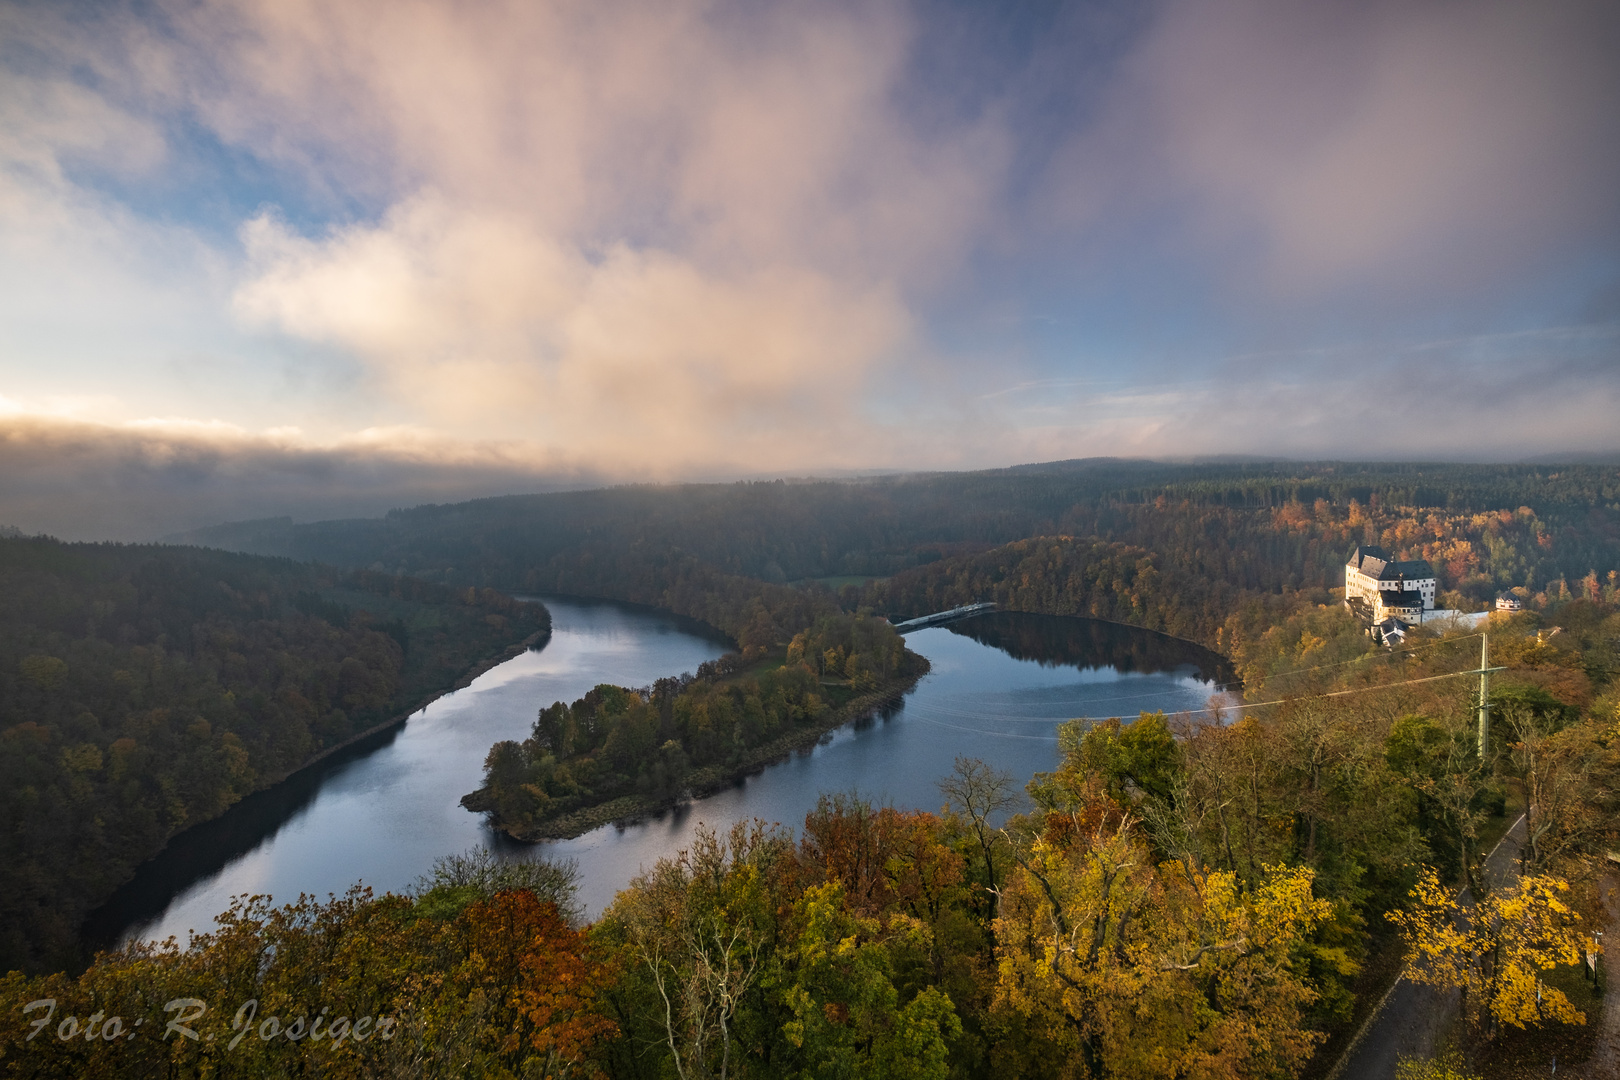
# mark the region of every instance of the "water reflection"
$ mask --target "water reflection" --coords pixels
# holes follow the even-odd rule
[[[439,698],[400,727],[237,804],[217,820],[182,833],[91,918],[92,941],[112,941],[133,935],[160,938],[208,928],[234,895],[264,892],[285,903],[304,893],[342,893],[358,879],[378,891],[406,889],[440,856],[495,840],[482,818],[459,807],[459,797],[481,785],[483,760],[494,741],[527,737],[538,708],[555,700],[574,700],[600,682],[641,687],[665,675],[691,670],[729,650],[726,640],[655,612],[618,605],[546,598],[555,625],[549,642],[480,675],[470,686]]]
[[[1056,764],[1056,726],[1071,718],[1199,709],[1218,688],[1219,658],[1192,644],[1131,628],[1072,618],[999,613],[908,634],[907,645],[931,660],[931,672],[896,705],[839,730],[818,745],[718,793],[649,821],[622,828],[606,827],[573,840],[546,845],[549,853],[577,859],[582,872],[582,900],[591,915],[600,911],[636,872],[689,844],[700,824],[720,831],[751,817],[796,827],[824,792],[846,791],[905,808],[938,809],[943,801],[937,786],[959,755],[980,758],[1014,775],[1018,784]]]
[[[573,700],[601,681],[636,687],[695,667],[725,651],[725,644],[655,612],[548,598],[555,630],[545,649],[514,658],[412,717],[407,725],[239,804],[217,821],[184,833],[93,918],[100,938],[165,936],[208,927],[234,894],[262,891],[285,903],[301,893],[341,893],[358,878],[378,891],[405,889],[439,857],[481,843],[512,850],[457,801],[481,782],[483,758],[495,740],[526,737],[537,709],[555,700]],[[713,795],[628,827],[608,826],[572,840],[544,845],[546,853],[579,861],[584,906],[593,917],[642,869],[687,845],[701,824],[720,830],[752,817],[796,827],[823,792],[848,791],[902,807],[937,809],[942,801],[936,785],[960,754],[984,759],[1023,781],[1055,764],[1057,725],[1069,718],[1197,709],[1230,675],[1216,656],[1185,641],[1092,620],[1008,612],[914,632],[907,644],[930,659],[933,670],[902,701],[826,736],[821,743]]]
[[[248,795],[221,816],[188,829],[138,870],[136,876],[87,918],[82,934],[86,942],[97,948],[110,947],[123,938],[127,928],[156,922],[173,904],[175,897],[215,878],[224,868],[268,842],[285,824],[307,810],[330,777],[371,754],[389,747],[403,731],[399,726],[361,740],[268,789]]]
[[[947,625],[949,629],[1016,658],[1053,666],[1106,667],[1121,673],[1159,673],[1194,669],[1202,681],[1233,688],[1238,680],[1229,662],[1224,657],[1190,641],[1115,623],[1086,618],[1003,611],[977,616]]]

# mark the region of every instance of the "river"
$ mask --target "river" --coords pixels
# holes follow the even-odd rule
[[[406,889],[439,857],[483,843],[501,851],[516,848],[458,805],[460,796],[480,785],[483,758],[494,741],[525,738],[537,710],[555,700],[573,700],[601,682],[640,687],[723,654],[727,645],[684,620],[622,606],[546,598],[554,623],[549,642],[487,671],[465,688],[437,699],[395,730],[245,800],[217,820],[183,834],[91,919],[91,939],[160,938],[208,929],[235,894],[266,893],[283,903],[303,892],[325,897],[361,880],[378,891]],[[818,745],[720,792],[634,826],[606,826],[575,839],[543,845],[546,854],[578,862],[584,908],[594,918],[640,869],[685,846],[701,823],[721,830],[752,817],[796,826],[823,792],[850,792],[901,807],[935,809],[943,802],[936,785],[960,754],[983,759],[1023,780],[1056,762],[1056,725],[1066,718],[1199,709],[1229,675],[1213,653],[1162,635],[1084,619],[999,612],[911,633],[907,645],[931,660],[932,670],[898,706],[833,732]]]

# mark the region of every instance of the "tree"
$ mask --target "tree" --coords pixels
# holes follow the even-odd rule
[[[778,1073],[798,1077],[872,1077],[887,1080],[944,1080],[947,1074],[948,1043],[963,1030],[949,996],[931,985],[903,1004],[894,982],[890,948],[880,920],[852,914],[845,905],[842,883],[835,881],[807,890],[794,906],[792,943],[778,958],[783,966],[774,981],[791,1018],[782,1026],[788,1041],[798,1052],[795,1061]],[[927,937],[930,931],[918,919],[889,919],[889,937]]]
[[[1008,880],[996,929],[1000,950],[998,1001],[1046,1030],[1077,1076],[1292,1076],[1319,1039],[1299,1021],[1316,994],[1294,970],[1294,954],[1314,926],[1331,914],[1331,905],[1311,897],[1311,871],[1268,866],[1257,888],[1246,891],[1230,871],[1188,871],[1179,863],[1152,864],[1150,852],[1135,833],[1134,822],[1104,801],[1093,800],[1077,814],[1048,813],[1040,836],[1018,852],[1017,868]]]
[[[527,889],[507,890],[472,905],[454,925],[465,959],[450,977],[451,995],[479,1001],[482,1030],[478,1041],[490,1059],[483,1068],[499,1063],[517,1076],[563,1079],[581,1066],[596,1041],[616,1034],[616,1025],[600,1013],[598,997],[612,971],[595,957],[586,934],[570,927],[553,904]]]
[[[1527,872],[1581,873],[1575,864],[1584,857],[1600,856],[1617,829],[1616,811],[1620,809],[1620,733],[1612,725],[1596,722],[1567,724],[1563,710],[1534,707],[1521,699],[1507,702],[1500,711],[1503,727],[1511,739],[1505,761],[1525,787],[1528,842],[1522,851],[1522,868]]]
[[[1479,759],[1473,733],[1466,723],[1447,726],[1423,716],[1409,715],[1394,723],[1386,740],[1386,762],[1435,808],[1450,834],[1451,844],[1458,861],[1458,875],[1465,887],[1477,886],[1473,853],[1477,845],[1479,827],[1484,818],[1484,796],[1494,783],[1486,764]]]
[[[773,909],[767,883],[772,864],[789,850],[784,836],[760,823],[737,823],[725,840],[701,827],[691,847],[673,859],[663,859],[622,893],[603,918],[623,926],[630,956],[655,991],[658,1014],[653,1023],[661,1032],[680,1080],[731,1076],[734,1068],[735,1020],[764,963]]]
[[[1542,982],[1540,973],[1561,964],[1578,963],[1584,943],[1577,926],[1581,918],[1565,900],[1570,885],[1557,877],[1523,876],[1515,886],[1489,894],[1471,904],[1441,885],[1434,870],[1426,867],[1411,895],[1410,909],[1390,912],[1387,917],[1399,927],[1415,957],[1409,975],[1419,982],[1462,989],[1468,1014],[1475,1026],[1493,1028],[1506,1023],[1519,1028],[1552,1020],[1581,1024],[1586,1020],[1562,992]]]
[[[1078,768],[1097,773],[1106,779],[1110,793],[1116,800],[1125,801],[1147,796],[1166,802],[1178,781],[1182,765],[1181,751],[1162,712],[1144,713],[1126,726],[1117,717],[1100,722],[1083,731],[1078,723],[1065,724],[1060,732],[1060,747],[1077,757]]]
[[[993,918],[995,911],[995,900],[999,889],[994,850],[1001,838],[999,832],[990,825],[992,817],[1014,808],[1019,801],[1013,792],[1011,774],[994,768],[977,758],[957,756],[954,761],[952,774],[940,781],[938,786],[949,802],[951,808],[967,817],[984,861],[986,878],[984,888],[989,901],[989,914]]]

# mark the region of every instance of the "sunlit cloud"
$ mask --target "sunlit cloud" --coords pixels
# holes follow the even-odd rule
[[[785,264],[721,278],[672,253],[616,245],[592,258],[514,215],[457,211],[438,198],[422,198],[397,207],[379,227],[348,228],[318,242],[297,236],[269,217],[254,219],[244,232],[254,276],[235,295],[241,316],[296,336],[340,346],[362,357],[380,389],[450,429],[519,433],[621,469],[659,459],[661,467],[791,461],[780,446],[806,440],[826,454],[830,438],[847,435],[844,403],[862,393],[865,376],[905,342],[908,315],[889,287],[856,288],[823,274]]]
[[[935,3],[435,0],[161,0],[157,4],[0,5],[0,409],[9,474],[0,520],[25,525],[104,488],[98,468],[155,494],[143,533],[198,514],[314,513],[555,483],[993,465],[1055,457],[1211,453],[1478,458],[1614,448],[1620,282],[1620,12],[1598,1],[1290,5],[1279,0],[1163,0],[1125,15],[1107,4],[982,9]],[[1348,389],[1368,378],[1425,388],[1425,422],[1399,424]]]

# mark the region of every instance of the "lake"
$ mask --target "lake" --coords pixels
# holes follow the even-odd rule
[[[557,700],[572,701],[600,682],[642,687],[721,655],[728,645],[686,620],[618,605],[544,598],[554,620],[549,642],[492,669],[465,688],[437,699],[397,728],[239,803],[219,819],[184,833],[91,919],[90,939],[161,938],[206,929],[237,893],[266,893],[285,903],[304,893],[341,893],[358,880],[380,891],[406,889],[439,857],[483,843],[499,851],[527,850],[495,834],[457,801],[481,784],[483,759],[494,741],[525,738],[539,708]],[[1002,612],[910,633],[907,645],[928,658],[933,668],[899,704],[831,733],[817,745],[705,799],[687,803],[655,819],[626,827],[607,826],[572,840],[541,845],[545,854],[578,862],[583,905],[593,919],[639,870],[687,845],[700,824],[721,830],[751,817],[797,826],[822,792],[850,792],[905,808],[937,809],[943,802],[936,785],[960,755],[982,758],[1023,781],[1056,763],[1056,726],[1065,719],[1199,709],[1231,676],[1218,656],[1191,643],[1096,620]]]

